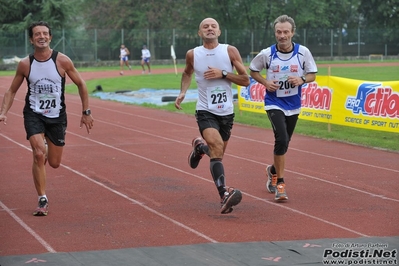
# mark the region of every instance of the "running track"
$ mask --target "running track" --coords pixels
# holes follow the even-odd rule
[[[314,138],[294,135],[287,157],[286,183],[289,202],[276,204],[265,188],[265,166],[272,161],[273,135],[270,130],[236,124],[224,160],[228,185],[243,190],[243,200],[230,215],[219,215],[219,199],[209,172],[209,163],[206,157],[194,171],[187,165],[187,156],[191,149],[191,139],[199,134],[194,116],[150,109],[92,98],[90,105],[96,125],[89,136],[79,125],[81,109],[80,98],[75,95],[67,95],[68,129],[62,164],[58,170],[47,167],[47,194],[51,203],[48,217],[33,217],[31,213],[36,206],[37,198],[31,175],[31,153],[23,127],[22,111],[25,91],[21,88],[8,115],[8,125],[0,125],[1,184],[0,189],[0,256],[13,256],[48,253],[73,252],[215,243],[302,240],[310,241],[318,239],[383,237],[399,236],[399,153],[396,153]],[[102,73],[82,73],[85,79],[118,75],[117,71]],[[11,77],[0,77],[0,94],[2,98],[11,81]]]

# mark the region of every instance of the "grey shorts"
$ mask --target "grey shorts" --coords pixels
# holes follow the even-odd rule
[[[51,142],[58,146],[65,146],[65,138],[67,126],[67,119],[66,114],[58,118],[48,118],[30,111],[31,112],[24,112],[24,123],[25,129],[27,136],[27,141],[33,135],[44,133],[45,136],[49,138]]]
[[[228,141],[231,135],[231,131],[233,126],[235,114],[234,113],[229,115],[223,116],[219,116],[204,110],[197,110],[195,116],[196,116],[197,124],[198,124],[201,135],[204,130],[208,128],[214,128],[219,131],[220,134],[223,140],[224,141]]]

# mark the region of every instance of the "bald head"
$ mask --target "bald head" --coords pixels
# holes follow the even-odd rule
[[[217,27],[218,28],[219,28],[219,24],[218,23],[215,19],[211,18],[205,18],[199,25],[199,29],[200,29],[205,25],[216,25]]]

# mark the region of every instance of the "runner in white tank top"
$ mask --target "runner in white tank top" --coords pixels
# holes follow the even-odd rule
[[[222,69],[228,72],[233,72],[233,68],[227,50],[229,45],[225,44],[219,44],[213,49],[207,49],[202,46],[194,48],[194,65],[195,77],[198,87],[198,95],[199,93],[196,110],[205,110],[217,115],[228,115],[234,113],[233,104],[233,98],[231,86],[231,81],[227,79],[206,79],[204,76],[204,72],[208,70],[208,66],[212,66],[216,68]]]
[[[151,55],[150,50],[145,46],[147,45],[143,45],[143,47],[141,51],[142,53],[141,59],[142,73],[143,75],[145,72],[145,66],[143,65],[147,65],[148,70],[148,74],[151,74],[151,66],[150,61]]]
[[[120,75],[124,75],[123,68],[125,64],[131,71],[131,66],[129,65],[128,56],[130,53],[129,49],[123,44],[122,44],[120,48]]]
[[[65,86],[65,79],[58,73],[56,65],[56,60],[58,53],[57,51],[53,51],[50,58],[47,60],[42,62],[35,59],[33,54],[29,56],[30,62],[30,72],[27,80],[28,84],[28,88],[25,106],[30,108],[31,111],[49,118],[57,118],[65,114],[64,92]]]
[[[203,45],[190,50],[186,53],[186,65],[182,76],[181,85],[181,91],[175,102],[176,109],[182,109],[181,104],[191,83],[193,73],[195,73],[195,78],[198,88],[199,97],[197,103],[196,117],[201,137],[194,138],[192,141],[193,148],[188,157],[188,161],[191,168],[196,168],[204,154],[210,156],[210,171],[214,182],[217,188],[221,201],[221,213],[226,214],[233,211],[233,206],[239,204],[242,198],[242,194],[238,189],[226,187],[224,167],[222,161],[231,133],[234,120],[233,99],[231,84],[234,83],[238,85],[245,86],[249,86],[249,77],[243,64],[242,59],[236,47],[225,44],[219,44],[218,39],[221,33],[218,22],[211,18],[206,18],[200,23],[198,34],[203,39]]]
[[[61,163],[67,125],[66,109],[64,101],[64,89],[66,73],[77,86],[81,100],[82,112],[79,126],[85,125],[88,134],[93,125],[93,120],[89,106],[89,98],[86,85],[70,58],[64,54],[54,51],[50,47],[52,36],[50,26],[45,22],[41,21],[32,23],[28,29],[30,41],[34,48],[33,54],[23,59],[19,62],[15,76],[10,87],[5,93],[0,112],[0,122],[7,123],[7,113],[10,108],[19,89],[26,78],[28,86],[23,113],[26,134],[32,149],[33,159],[32,170],[34,182],[38,197],[38,205],[32,215],[39,216],[47,216],[49,203],[46,193],[46,161],[52,168],[58,168]],[[2,169],[2,174],[6,174],[6,169]]]

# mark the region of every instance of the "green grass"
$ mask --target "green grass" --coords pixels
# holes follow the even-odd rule
[[[331,124],[329,127],[326,123],[321,123],[304,120],[300,120],[297,125],[295,133],[324,139],[333,140],[389,150],[399,152],[399,134],[395,133],[355,128]],[[89,91],[93,91],[100,83],[105,92],[113,92],[119,90],[137,90],[141,88],[166,89],[180,89],[181,72],[177,76],[173,74],[142,75],[134,76],[121,76],[113,78],[90,80],[86,81]],[[342,67],[334,66],[334,64],[350,63],[364,63],[369,61],[336,61],[332,62],[317,62],[319,65],[319,75],[328,75],[328,67],[320,64],[331,64],[330,75],[360,80],[379,81],[389,81],[398,80],[399,67],[386,66],[382,67]],[[266,114],[262,114],[249,112],[240,112],[236,107],[236,117],[235,122],[270,129],[272,128],[267,118]],[[159,106],[148,104],[143,104],[143,106],[150,108],[164,109],[172,112],[181,112],[193,115],[195,108],[195,102],[182,103],[183,111],[176,110],[173,103],[163,106]],[[80,68],[79,71],[95,71],[116,70],[120,69],[117,66],[109,68]],[[66,89],[66,93],[77,93],[76,85],[68,85]],[[0,71],[0,76],[10,75],[14,75],[15,71]],[[168,68],[173,68],[173,65],[164,65],[160,66],[152,66],[153,69]],[[195,89],[196,85],[193,78],[190,88]],[[183,68],[183,65],[178,65],[178,68]]]
[[[333,76],[341,77],[360,80],[371,81],[391,81],[398,80],[399,66],[372,67],[335,67],[332,65],[330,69],[330,75]],[[328,75],[328,67],[318,67],[318,75]]]
[[[156,75],[119,76],[112,78],[108,78],[92,80],[87,80],[86,83],[89,91],[93,91],[97,85],[101,85],[104,91],[108,92],[112,92],[120,90],[138,90],[142,88],[163,89],[180,89],[180,84],[181,74],[176,75],[174,74],[158,74]],[[67,92],[71,92],[76,91],[76,86],[68,86]],[[193,81],[190,88],[196,88]],[[73,90],[69,89],[73,87]]]
[[[120,70],[120,66],[118,65],[116,65],[111,67],[107,66],[89,67],[77,67],[77,69],[81,72],[88,72],[101,71],[114,70],[118,71]],[[174,68],[174,65],[151,65],[151,69],[170,69]],[[134,69],[140,68],[140,65],[134,65],[133,68]],[[184,67],[184,65],[177,65],[177,67]]]

